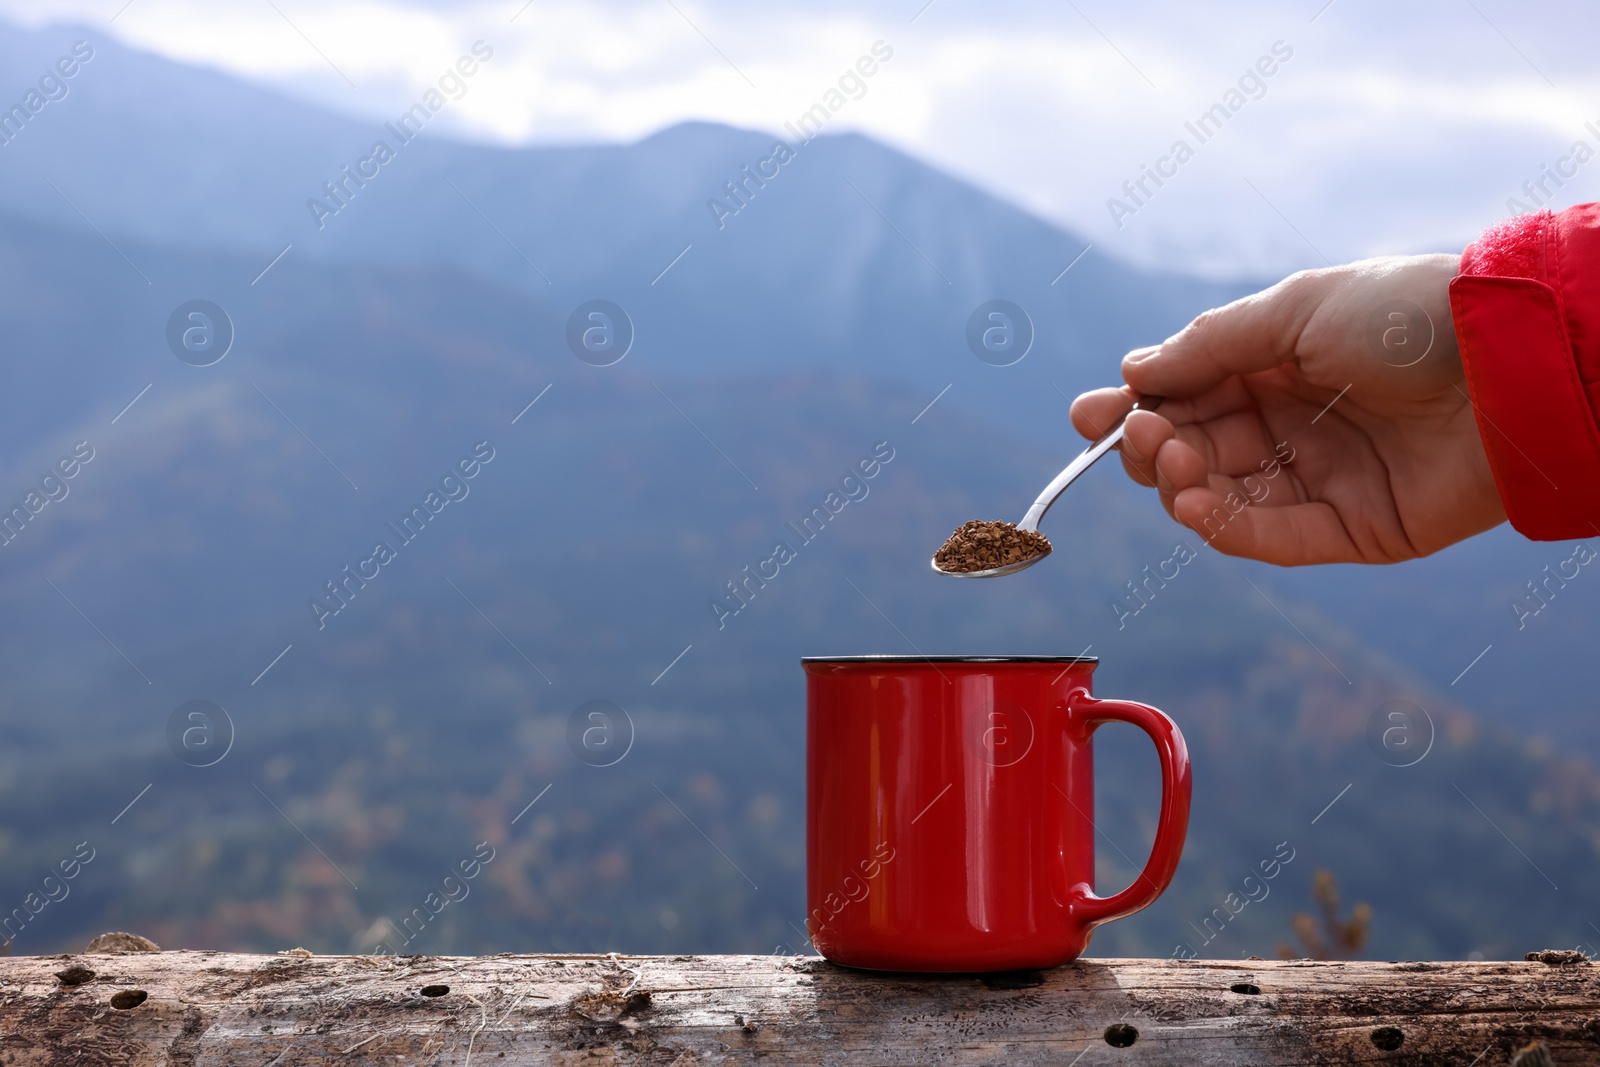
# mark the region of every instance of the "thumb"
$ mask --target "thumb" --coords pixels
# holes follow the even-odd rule
[[[1331,283],[1320,271],[1295,274],[1270,288],[1201,314],[1175,335],[1159,345],[1129,353],[1122,362],[1123,378],[1135,392],[1180,398],[1197,396],[1235,375],[1265,370],[1294,359],[1297,339]]]

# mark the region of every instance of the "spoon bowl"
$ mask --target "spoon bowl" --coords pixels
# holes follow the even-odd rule
[[[1127,415],[1139,410],[1149,411],[1158,408],[1165,398],[1151,395],[1139,398],[1129,412],[1116,421],[1113,427],[1083,451],[1049,483],[1030,507],[1017,528],[1022,531],[1036,533],[1043,517],[1052,505],[1079,476],[1122,441]],[[990,578],[1014,574],[1046,558],[1051,553],[1049,548],[1037,555],[998,567],[974,571],[951,571],[940,568],[935,560],[929,561],[932,568],[941,575],[958,578]]]
[[[930,559],[930,566],[939,574],[950,577],[967,578],[987,578],[998,577],[1016,573],[1044,560],[1050,553],[1049,549],[1031,557],[998,567],[974,571],[961,572],[944,570]]]

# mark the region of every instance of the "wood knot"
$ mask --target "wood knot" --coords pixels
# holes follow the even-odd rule
[[[110,999],[110,1003],[113,1008],[120,1010],[129,1010],[137,1007],[146,1001],[148,997],[146,991],[139,989],[125,989],[117,992]]]
[[[441,997],[447,995],[450,991],[450,987],[445,984],[430,984],[422,987],[419,991],[420,995],[424,997]]]
[[[1138,1031],[1134,1026],[1126,1023],[1115,1023],[1105,1029],[1104,1038],[1107,1044],[1115,1048],[1126,1048],[1131,1046],[1137,1041]]]
[[[1261,991],[1258,985],[1245,982],[1242,982],[1231,985],[1230,989],[1233,993],[1248,995],[1258,995]]]
[[[647,991],[637,991],[626,995],[608,991],[583,995],[574,999],[571,1006],[576,1013],[592,1022],[603,1023],[626,1023],[641,1015],[648,1014],[652,1008],[652,995]]]
[[[55,973],[55,976],[63,986],[77,986],[91,981],[96,975],[95,971],[80,964],[75,964]]]
[[[1371,1032],[1370,1037],[1372,1044],[1382,1051],[1394,1051],[1402,1046],[1404,1039],[1403,1032],[1398,1028],[1389,1026],[1377,1028]]]
[[[1582,964],[1589,964],[1589,959],[1580,951],[1567,949],[1563,950],[1553,949],[1548,949],[1540,951],[1527,953],[1524,961],[1535,962],[1542,962],[1548,965],[1555,966]]]

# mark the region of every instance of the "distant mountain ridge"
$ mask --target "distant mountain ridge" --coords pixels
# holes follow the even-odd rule
[[[819,136],[722,230],[706,206],[745,165],[772,152],[772,136],[704,123],[684,123],[632,144],[496,149],[441,140],[430,125],[319,226],[307,203],[330,200],[326,185],[369,154],[385,128],[316,111],[220,75],[153,59],[99,38],[95,60],[60,113],[43,115],[14,146],[17,165],[0,170],[0,212],[22,219],[151,244],[251,252],[263,268],[288,245],[291,258],[448,266],[572,305],[603,290],[627,307],[676,308],[684,325],[719,321],[726,329],[701,338],[688,369],[726,370],[749,365],[749,342],[762,337],[763,366],[860,368],[843,350],[865,344],[875,353],[876,372],[925,385],[977,362],[959,341],[967,313],[999,294],[1021,302],[1038,322],[1039,352],[1033,361],[1100,359],[1103,366],[1150,330],[1174,327],[1192,310],[1239,288],[1141,273],[1087,249],[1082,240],[860,135]],[[0,35],[0,59],[28,66],[66,37],[95,31],[63,28]],[[1148,323],[1142,332],[1106,329],[1136,314]],[[793,347],[773,344],[775,327],[809,342]],[[937,319],[896,314],[900,307],[935,310]],[[826,304],[830,313],[821,319],[802,310]],[[203,152],[195,152],[195,130],[205,131]],[[935,351],[948,368],[926,366]]]

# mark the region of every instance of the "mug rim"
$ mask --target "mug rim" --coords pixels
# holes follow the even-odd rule
[[[993,664],[1017,663],[1032,664],[1044,663],[1055,664],[1097,664],[1100,657],[1079,655],[1058,656],[1040,655],[936,655],[930,656],[895,654],[868,654],[840,656],[802,656],[800,663],[807,664],[838,663],[843,664],[903,664],[926,663],[970,663]]]

